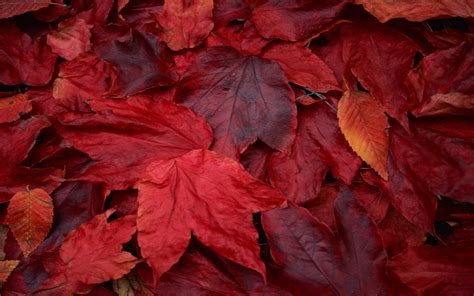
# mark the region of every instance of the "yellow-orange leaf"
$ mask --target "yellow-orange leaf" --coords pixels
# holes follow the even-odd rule
[[[11,230],[25,256],[27,256],[38,247],[38,246],[46,237],[51,227],[53,220],[53,203],[51,197],[42,189],[39,188],[22,192],[17,192],[10,201],[7,211],[7,220]]]
[[[385,180],[388,179],[387,165],[388,149],[388,135],[387,128],[389,127],[388,122],[383,110],[371,96],[367,93],[355,91],[347,91],[339,102],[337,115],[339,120],[339,125],[342,132],[353,150]]]
[[[6,260],[4,261],[0,261],[0,282],[5,282],[11,273],[16,267],[19,263],[21,261],[17,260]]]

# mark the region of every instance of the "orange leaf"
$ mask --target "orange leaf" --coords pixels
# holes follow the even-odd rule
[[[11,273],[16,267],[19,263],[21,261],[17,260],[7,260],[5,261],[0,261],[0,282],[5,282]]]
[[[354,92],[347,91],[343,96],[339,103],[337,117],[338,115],[340,129],[353,150],[385,180],[388,179],[387,165],[388,149],[388,133],[386,129],[389,125],[383,110],[371,96],[367,93],[352,91]]]
[[[51,197],[42,189],[39,188],[22,192],[17,192],[10,201],[7,211],[7,220],[9,225],[25,256],[27,256],[38,247],[38,246],[46,237],[51,227],[53,219],[53,205]]]

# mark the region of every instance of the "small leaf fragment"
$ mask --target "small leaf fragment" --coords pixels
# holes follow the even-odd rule
[[[4,261],[0,261],[0,282],[5,282],[8,278],[12,271],[16,268],[20,261],[18,260],[6,260]]]

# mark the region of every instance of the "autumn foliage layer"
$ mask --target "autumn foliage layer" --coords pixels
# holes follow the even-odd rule
[[[123,0],[0,0],[0,295],[472,295],[474,291],[474,0]]]

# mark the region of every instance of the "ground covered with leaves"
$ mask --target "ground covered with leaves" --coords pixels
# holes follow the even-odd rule
[[[144,0],[0,0],[0,269],[1,295],[473,295],[474,289],[474,4],[473,0]]]

